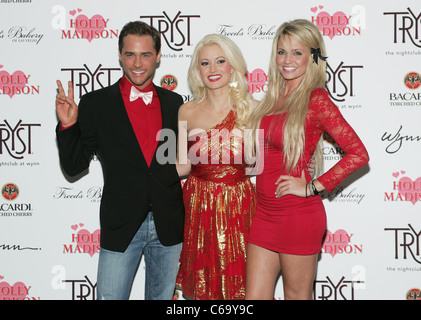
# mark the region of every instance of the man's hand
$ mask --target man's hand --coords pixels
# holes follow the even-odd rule
[[[66,95],[60,80],[57,80],[58,89],[58,93],[56,96],[56,109],[57,115],[63,127],[67,127],[71,126],[77,122],[78,114],[78,107],[74,100],[74,93],[73,86],[72,82],[68,81],[68,97]]]

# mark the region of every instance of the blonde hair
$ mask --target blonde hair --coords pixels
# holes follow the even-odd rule
[[[309,21],[301,19],[297,19],[289,22],[283,23],[278,29],[275,35],[273,42],[268,74],[268,89],[266,95],[259,105],[250,116],[247,127],[251,129],[254,136],[245,142],[251,144],[249,148],[254,156],[259,148],[258,141],[255,136],[260,124],[261,118],[266,115],[273,113],[280,113],[286,116],[283,129],[283,140],[284,162],[288,173],[291,173],[296,167],[304,152],[305,138],[305,119],[307,114],[310,95],[314,89],[325,87],[326,81],[326,62],[321,59],[318,60],[318,64],[314,63],[311,54],[306,71],[299,86],[294,90],[285,102],[281,110],[276,110],[276,106],[281,90],[285,84],[285,80],[280,73],[276,61],[279,40],[285,42],[285,37],[292,37],[302,45],[310,52],[311,48],[320,48],[321,56],[326,56],[325,48],[322,36],[319,30],[314,24]],[[317,174],[321,167],[322,161],[321,148],[322,138],[321,138],[316,149],[316,162],[318,166]]]
[[[235,71],[231,75],[231,83],[236,83],[236,86],[230,86],[228,102],[230,106],[235,106],[237,116],[236,121],[236,126],[241,129],[244,129],[251,111],[253,103],[252,98],[248,93],[248,87],[246,79],[247,69],[245,60],[239,48],[232,40],[225,36],[217,34],[209,34],[204,37],[197,45],[193,54],[188,72],[189,83],[194,99],[200,102],[204,100],[207,97],[208,91],[202,80],[198,69],[199,65],[199,55],[200,51],[204,46],[217,45],[220,47],[223,52],[225,57]]]

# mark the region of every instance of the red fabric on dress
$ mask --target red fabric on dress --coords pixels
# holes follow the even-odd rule
[[[275,193],[276,187],[275,183],[279,176],[288,174],[283,166],[283,142],[282,124],[286,115],[281,115],[264,116],[261,121],[260,129],[264,129],[264,161],[263,172],[256,176],[257,206],[249,236],[249,242],[277,252],[306,255],[320,252],[326,227],[326,216],[324,206],[320,196],[304,198],[291,195],[287,195],[281,198],[276,198]],[[364,146],[359,138],[343,117],[337,107],[330,99],[326,90],[322,89],[316,89],[311,93],[305,127],[305,146],[304,155],[291,175],[300,177],[304,169],[307,182],[312,179],[305,168],[314,153],[317,143],[323,132],[328,133],[345,153],[344,157],[330,169],[317,179],[328,191],[332,191],[345,177],[368,162],[368,157]],[[274,126],[271,121],[278,121]]]
[[[244,299],[245,293],[246,252],[248,232],[255,208],[255,190],[249,178],[245,173],[246,165],[244,161],[242,137],[231,135],[235,123],[235,111],[230,111],[226,118],[216,126],[196,136],[197,141],[189,141],[189,157],[192,162],[193,156],[201,162],[192,165],[192,170],[183,188],[185,211],[185,226],[183,247],[180,260],[180,269],[177,280],[177,286],[181,288],[185,296],[191,299],[202,300],[225,300]],[[222,161],[224,153],[227,157],[226,162]]]

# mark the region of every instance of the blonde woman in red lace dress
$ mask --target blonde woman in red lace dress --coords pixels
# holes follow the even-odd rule
[[[312,291],[317,262],[326,228],[326,216],[324,207],[319,193],[324,189],[330,191],[350,174],[368,162],[369,156],[360,139],[330,99],[325,89],[326,75],[326,57],[324,44],[319,29],[307,20],[296,20],[281,25],[274,38],[269,69],[269,87],[265,97],[250,117],[248,128],[264,130],[263,142],[264,152],[259,156],[264,158],[263,171],[256,178],[257,206],[249,236],[247,270],[246,299],[273,299],[276,282],[281,271],[285,299],[312,299]],[[313,180],[305,169],[314,152],[320,155],[321,136],[324,132],[328,133],[345,153],[344,157],[328,171]],[[318,156],[316,163],[320,164],[322,158]],[[252,143],[258,140],[248,139]],[[260,149],[254,144],[254,150]]]
[[[183,246],[177,283],[185,298],[199,300],[220,300],[245,299],[246,250],[248,233],[256,202],[255,190],[246,171],[247,165],[244,160],[243,143],[243,130],[255,102],[248,93],[245,75],[247,71],[245,62],[239,49],[229,38],[219,35],[208,35],[199,42],[194,52],[189,70],[189,82],[195,99],[181,106],[179,113],[179,142],[177,167],[180,176],[189,175],[183,187],[184,202],[186,215]]]

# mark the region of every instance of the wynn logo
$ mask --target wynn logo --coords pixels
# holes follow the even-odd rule
[[[19,245],[14,245],[0,244],[0,250],[5,251],[16,251],[31,250],[38,251],[36,250],[41,250],[41,248],[26,247],[22,247]]]
[[[403,142],[417,142],[421,141],[421,136],[404,135],[402,134],[401,133],[403,127],[401,124],[398,130],[395,134],[387,132],[387,131],[382,135],[381,141],[386,141],[387,143],[390,142],[386,148],[385,151],[390,154],[394,154],[400,150],[403,144]]]

